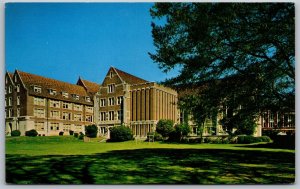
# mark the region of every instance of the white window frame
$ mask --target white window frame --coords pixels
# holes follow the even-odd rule
[[[68,98],[69,96],[69,94],[68,93],[63,91],[62,94],[63,97]]]
[[[17,105],[20,105],[20,96],[17,96]]]
[[[33,89],[33,91],[37,93],[41,93],[42,92],[42,88],[39,86],[34,86]]]
[[[101,122],[102,121],[106,121],[106,112],[100,112],[99,117]]]
[[[109,97],[108,100],[108,106],[114,106],[115,104],[115,98],[113,97]]]
[[[79,100],[79,95],[75,94],[72,94],[72,96],[75,100]]]
[[[9,94],[12,93],[12,85],[9,85]]]
[[[91,98],[88,96],[85,97],[86,102],[91,102]]]
[[[113,119],[114,121],[114,116],[115,112],[113,111],[109,111],[108,114],[108,120],[112,121]]]
[[[74,115],[74,121],[82,121],[82,114],[77,114],[79,113],[75,114]]]
[[[101,98],[100,101],[100,107],[105,107],[106,105],[106,99],[105,98]]]
[[[115,84],[109,84],[108,87],[108,91],[106,92],[110,93],[114,93],[115,91]]]
[[[123,100],[123,96],[118,96],[117,99],[117,105],[120,105],[121,104]]]
[[[20,117],[20,108],[17,108],[17,117]]]
[[[12,106],[12,97],[9,97],[8,102],[8,106]]]
[[[17,84],[17,92],[20,92],[20,84]]]

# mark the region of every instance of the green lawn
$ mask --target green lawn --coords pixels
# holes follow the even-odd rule
[[[293,183],[295,179],[295,151],[286,149],[266,148],[262,145],[205,144],[174,144],[139,142],[132,141],[119,143],[101,143],[94,140],[91,142],[85,143],[73,137],[62,136],[58,137],[6,137],[6,183],[25,184],[143,184],[266,184]]]

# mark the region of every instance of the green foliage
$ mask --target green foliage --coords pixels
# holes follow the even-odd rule
[[[34,129],[30,130],[25,132],[25,136],[27,136],[34,137],[38,135],[38,132]]]
[[[173,128],[174,122],[171,120],[166,119],[163,119],[159,120],[156,126],[156,132],[160,134],[164,137],[168,137],[170,133],[174,131],[174,126]]]
[[[154,135],[154,141],[162,141],[163,139],[162,135],[156,132],[149,132],[147,135],[147,141],[149,141],[149,135]],[[152,138],[151,139],[152,141]]]
[[[85,135],[84,135],[81,131],[78,137],[79,140],[83,140]]]
[[[85,126],[85,132],[86,136],[92,138],[96,138],[97,136],[98,131],[98,127],[95,125],[88,125],[90,126]]]
[[[231,143],[230,139],[227,137],[223,138],[225,137],[205,137],[204,139],[204,143],[219,144],[227,144]]]
[[[231,113],[242,107],[243,112],[237,111],[235,115],[243,114],[254,115],[267,109],[289,111],[294,111],[295,107],[295,7],[293,3],[186,3],[155,3],[150,12],[153,18],[152,33],[156,53],[149,53],[152,60],[165,72],[178,68],[180,74],[163,82],[163,84],[182,90],[189,89],[190,93],[183,99],[185,110],[189,110],[197,124],[201,125],[206,119],[212,117],[216,107],[222,107],[221,111],[225,113],[228,107]],[[253,124],[247,123],[239,125],[239,133],[252,133]],[[229,123],[228,127],[233,127]]]
[[[169,135],[168,141],[179,142],[181,142],[191,131],[191,129],[189,125],[185,123],[181,124],[179,124],[175,125],[175,130],[172,131]]]
[[[266,142],[272,142],[272,141],[268,136],[256,137],[249,135],[240,135],[242,136],[238,136],[237,141],[238,144],[249,144],[253,143]]]
[[[133,139],[133,135],[131,129],[129,127],[123,126],[118,126],[110,128],[110,139],[107,141],[112,142],[119,142],[131,140]]]
[[[11,132],[11,136],[20,136],[21,134],[22,133],[18,130],[14,130]]]
[[[267,136],[271,138],[273,141],[274,139],[274,137],[275,139],[279,132],[278,130],[272,130],[274,129],[270,130],[263,130],[262,133],[263,136]]]
[[[256,122],[255,121],[255,116],[253,116],[243,113],[240,112],[240,113],[233,116],[224,117],[221,121],[224,130],[225,130],[230,134],[232,134],[232,130],[235,129],[237,129],[234,134],[235,135],[253,135],[254,132],[257,126]]]

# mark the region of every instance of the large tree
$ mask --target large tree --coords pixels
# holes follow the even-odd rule
[[[295,9],[293,3],[157,3],[149,10],[153,18],[152,31],[156,52],[149,53],[154,62],[158,63],[159,67],[165,72],[175,69],[179,70],[180,74],[163,82],[166,85],[177,88],[187,88],[191,86],[205,87],[196,95],[205,101],[205,110],[215,107],[229,108],[229,114],[235,115],[240,114],[247,118],[256,116],[262,111],[269,109],[279,111],[293,111],[295,99]],[[203,110],[203,106],[190,104]]]

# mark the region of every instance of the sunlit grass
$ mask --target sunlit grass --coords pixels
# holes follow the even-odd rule
[[[73,137],[61,136],[57,137],[37,137],[33,138],[27,137],[6,138],[6,179],[8,183],[27,184],[146,184],[266,184],[293,183],[295,176],[295,150],[267,148],[256,148],[250,145],[218,144],[170,144],[157,142],[151,143],[139,141],[133,141],[114,143],[101,143],[97,140],[85,143]]]

